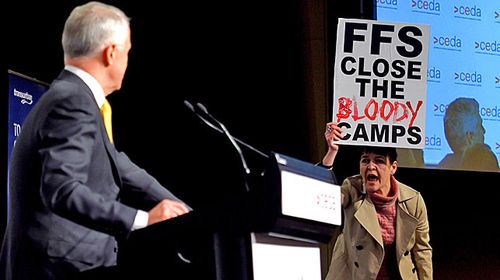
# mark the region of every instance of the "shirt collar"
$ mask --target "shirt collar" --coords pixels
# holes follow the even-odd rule
[[[95,78],[87,72],[82,69],[75,66],[69,65],[65,65],[64,69],[71,72],[76,75],[83,80],[83,81],[90,89],[99,107],[100,109],[104,103],[105,99],[105,96],[103,88]]]

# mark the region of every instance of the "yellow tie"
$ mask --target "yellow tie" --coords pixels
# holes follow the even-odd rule
[[[101,108],[101,112],[103,117],[104,123],[110,142],[113,143],[112,126],[111,118],[112,113],[110,104],[106,98],[103,105]]]

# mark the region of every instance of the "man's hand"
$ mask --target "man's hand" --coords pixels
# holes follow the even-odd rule
[[[148,212],[149,217],[148,221],[148,225],[150,225],[169,219],[185,214],[189,212],[189,210],[184,203],[168,199],[164,199]]]

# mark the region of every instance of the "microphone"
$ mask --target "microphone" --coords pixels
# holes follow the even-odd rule
[[[246,174],[250,174],[250,170],[247,165],[247,164],[240,147],[239,146],[236,142],[235,138],[231,135],[224,125],[209,113],[205,106],[200,103],[197,103],[196,106],[201,110],[204,115],[208,116],[208,117],[212,122],[217,124],[226,136],[230,141],[238,153],[240,157],[240,159]],[[247,191],[249,191],[248,188],[247,186]]]
[[[194,107],[189,101],[185,100],[184,101],[185,106],[189,108],[193,113],[197,115],[198,119],[199,118],[210,127],[217,131],[221,133],[225,133],[222,130],[215,126],[205,118],[202,116],[197,112],[196,111]]]
[[[186,107],[187,107],[194,113],[205,123],[210,127],[220,133],[225,133],[223,130],[217,127],[196,111],[194,107],[189,101],[185,100],[184,99],[184,103]],[[253,151],[261,156],[265,158],[269,158],[269,155],[268,155],[239,139],[233,136],[231,137],[238,143]],[[198,106],[202,105],[205,110],[199,108],[203,111],[203,115],[207,115],[208,116],[208,112],[204,106],[199,103],[197,103],[201,105],[196,105]],[[214,122],[218,124],[219,124],[219,122],[215,120]],[[209,117],[211,119],[214,117]]]

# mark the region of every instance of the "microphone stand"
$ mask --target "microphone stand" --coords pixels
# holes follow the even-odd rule
[[[250,169],[249,169],[247,164],[240,147],[239,146],[236,142],[234,138],[229,132],[224,125],[209,113],[205,106],[204,106],[200,103],[196,103],[197,107],[205,114],[214,122],[220,127],[224,134],[225,134],[232,144],[237,151],[240,157],[240,159],[246,174],[250,174]]]
[[[213,116],[209,113],[205,106],[200,103],[196,103],[196,108],[188,101],[184,100],[184,104],[194,113],[206,124],[213,129],[219,132],[224,134],[229,140],[233,146],[236,150],[238,154],[245,173],[245,188],[247,192],[250,192],[247,181],[250,174],[250,170],[245,159],[242,151],[238,143],[241,144],[262,156],[269,159],[269,156],[238,139],[232,136],[225,126]]]
[[[225,132],[221,129],[217,127],[214,125],[200,114],[196,112],[195,108],[194,107],[191,103],[184,99],[184,103],[186,107],[187,107],[194,113],[206,124],[213,129],[219,132],[224,134]],[[269,158],[269,155],[261,151],[241,140],[236,137],[232,136],[232,137],[235,141],[241,145],[242,145],[256,153],[265,158]]]

